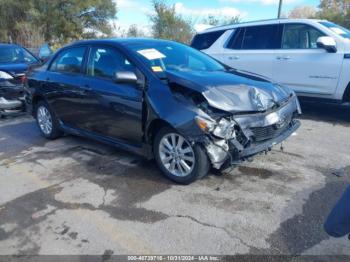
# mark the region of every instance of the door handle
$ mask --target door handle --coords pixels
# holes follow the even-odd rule
[[[277,58],[276,56],[277,60],[291,60],[291,57],[289,56],[277,56]]]
[[[229,60],[238,60],[241,58],[238,56],[231,56],[230,55]]]

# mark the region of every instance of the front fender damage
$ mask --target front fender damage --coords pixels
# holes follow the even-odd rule
[[[169,83],[169,86],[175,100],[186,106],[189,111],[188,112],[194,113],[191,117],[191,121],[181,126],[181,124],[175,128],[182,133],[192,144],[197,143],[201,144],[205,149],[213,167],[219,169],[226,162],[228,158],[231,158],[228,141],[216,138],[200,130],[194,120],[196,116],[200,115],[209,118],[219,118],[227,115],[227,113],[219,109],[210,106],[206,99],[201,93],[185,87],[176,83]]]
[[[175,82],[168,82],[169,89],[157,90],[156,96],[159,97],[160,92],[168,92],[162,96],[164,100],[153,105],[155,113],[160,119],[164,119],[190,142],[201,144],[205,149],[213,167],[217,169],[224,169],[248,159],[257,154],[271,150],[272,147],[282,142],[290,136],[299,128],[300,124],[295,118],[300,112],[300,107],[297,99],[295,95],[266,111],[255,112],[238,112],[226,111],[211,105],[204,94]],[[208,119],[217,125],[224,119],[234,126],[234,136],[225,139],[212,131],[205,132],[201,130],[195,120],[198,116]],[[153,92],[147,93],[152,98]],[[172,109],[177,107],[177,111]],[[150,101],[156,101],[151,98]]]

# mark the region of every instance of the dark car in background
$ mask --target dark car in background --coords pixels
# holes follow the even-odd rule
[[[188,46],[169,41],[148,39],[107,39],[99,40],[80,41],[61,49],[47,63],[30,71],[27,76],[26,87],[27,94],[26,101],[34,116],[43,135],[50,139],[55,139],[65,133],[87,137],[111,144],[138,153],[151,159],[154,157],[160,168],[167,177],[179,183],[187,184],[207,174],[210,168],[223,169],[264,151],[283,141],[299,128],[300,124],[295,118],[301,112],[297,98],[292,90],[271,82],[260,76],[245,72],[238,71],[223,65],[210,57]]]
[[[27,50],[19,45],[13,44],[0,44],[0,117],[23,111],[25,106],[24,99],[23,81],[25,73],[30,65],[40,64],[40,60]]]

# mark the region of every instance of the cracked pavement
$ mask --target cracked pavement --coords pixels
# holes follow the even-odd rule
[[[153,161],[148,161],[120,150],[82,138],[69,136],[50,142],[41,137],[33,119],[25,116],[0,121],[0,255],[23,254],[27,255],[46,254],[85,255],[124,254],[269,254],[350,255],[350,243],[346,238],[336,239],[328,237],[322,228],[325,217],[350,182],[350,138],[350,109],[324,106],[307,105],[304,109],[301,129],[285,143],[283,153],[277,146],[267,155],[257,156],[253,162],[247,162],[220,176],[212,174],[199,181],[188,186],[176,185],[163,177]]]

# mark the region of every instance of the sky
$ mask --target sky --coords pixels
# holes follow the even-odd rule
[[[240,15],[242,21],[251,21],[255,20],[276,18],[278,10],[278,4],[279,0],[166,0],[167,3],[171,5],[175,5],[177,12],[185,17],[190,17],[195,20],[195,24],[200,24],[201,20],[211,14],[219,16],[231,16]],[[115,23],[117,27],[124,29],[133,24],[136,24],[147,32],[150,24],[149,17],[152,13],[151,0],[114,0],[117,4],[118,8],[117,19]],[[282,12],[287,14],[292,9],[297,6],[307,5],[317,7],[321,0],[283,0],[283,8]]]

